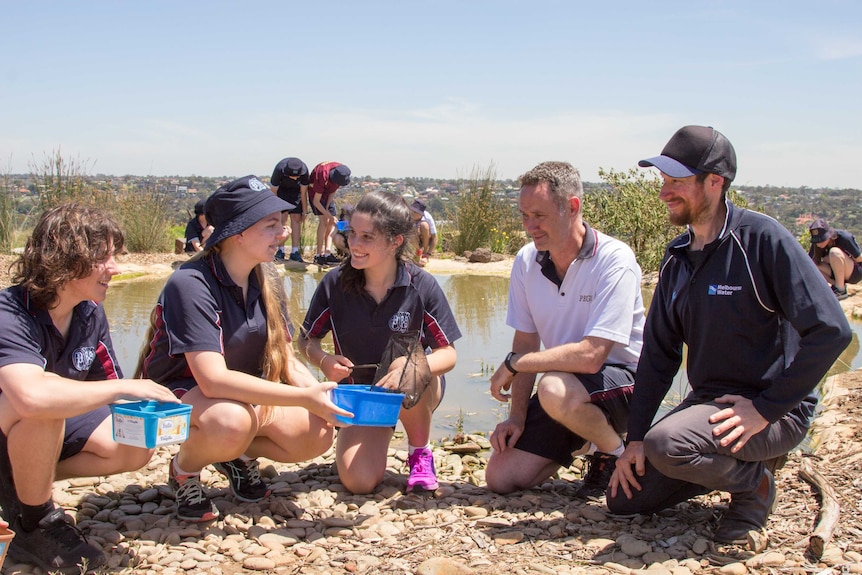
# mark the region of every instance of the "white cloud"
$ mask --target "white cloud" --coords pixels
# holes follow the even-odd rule
[[[862,56],[862,39],[855,38],[823,37],[815,40],[813,46],[814,53],[818,59],[825,60],[839,60],[859,57]]]

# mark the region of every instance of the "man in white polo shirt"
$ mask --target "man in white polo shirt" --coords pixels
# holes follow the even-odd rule
[[[509,291],[507,324],[515,329],[512,350],[490,379],[491,394],[500,401],[511,401],[509,418],[497,426],[490,439],[494,450],[485,473],[489,488],[502,494],[539,485],[557,471],[560,466],[569,467],[575,453],[586,454],[590,468],[576,496],[586,499],[603,496],[617,459],[624,449],[620,434],[626,430],[633,383],[642,344],[644,309],[641,293],[641,271],[629,246],[590,227],[582,218],[583,187],[578,170],[564,162],[544,162],[522,176],[519,203],[525,229],[533,241],[520,250],[513,265]],[[533,390],[537,374],[541,374],[535,394]]]

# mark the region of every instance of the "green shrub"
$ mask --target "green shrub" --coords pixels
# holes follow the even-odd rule
[[[114,212],[119,217],[126,241],[126,249],[131,252],[139,253],[172,252],[174,238],[170,214],[170,197],[151,188],[132,189],[118,199],[118,209]],[[177,237],[181,237],[184,233],[184,228]]]
[[[13,192],[9,189],[10,185],[8,172],[0,176],[0,253],[9,254],[13,246],[12,243],[15,231],[16,217],[16,209]]]
[[[480,248],[488,248],[497,253],[513,254],[525,244],[526,238],[522,231],[521,219],[515,205],[501,194],[497,185],[494,166],[492,165],[485,169],[475,168],[470,178],[461,184],[458,197],[446,211],[446,218],[449,223],[441,237],[442,244],[459,255]]]
[[[682,228],[670,224],[666,207],[659,197],[661,181],[648,171],[631,169],[626,172],[608,171],[600,168],[599,173],[607,188],[585,194],[583,205],[584,220],[597,229],[628,244],[634,252],[643,272],[658,270],[667,243],[681,232]]]

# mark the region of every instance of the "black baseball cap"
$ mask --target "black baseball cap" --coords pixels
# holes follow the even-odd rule
[[[717,174],[731,181],[735,178],[737,167],[735,150],[727,138],[713,127],[689,125],[678,130],[667,143],[659,156],[646,159],[638,162],[639,167],[653,166],[669,176],[679,178],[705,173]]]

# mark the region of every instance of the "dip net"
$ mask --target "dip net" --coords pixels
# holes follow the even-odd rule
[[[400,371],[398,382],[397,392],[405,394],[402,404],[402,408],[409,409],[416,405],[430,383],[432,376],[425,352],[420,340],[418,331],[411,331],[404,333],[397,333],[392,335],[383,353],[373,381],[375,385],[388,373],[393,362],[402,358],[407,359]]]

